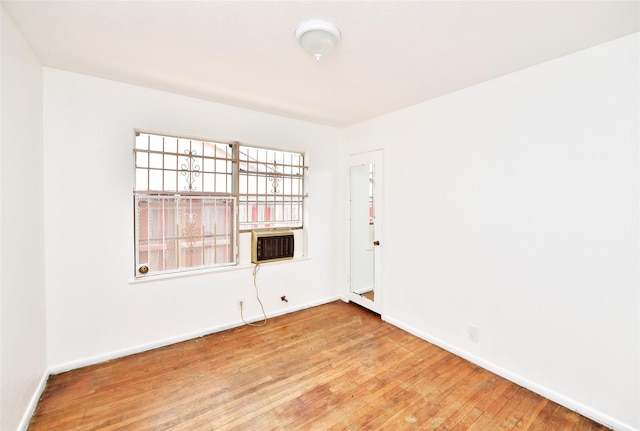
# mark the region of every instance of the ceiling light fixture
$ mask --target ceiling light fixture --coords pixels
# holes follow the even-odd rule
[[[341,37],[340,30],[333,24],[326,21],[318,20],[313,20],[300,24],[295,31],[295,36],[304,50],[311,55],[317,60],[320,60],[331,52]]]

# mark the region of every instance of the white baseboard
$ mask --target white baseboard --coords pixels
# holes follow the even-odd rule
[[[48,378],[50,374],[48,371],[45,371],[41,377],[27,406],[21,420],[18,425],[17,431],[25,431],[27,430],[38,403],[45,389]]]
[[[226,324],[191,332],[168,338],[104,353],[52,366],[48,370],[50,375],[57,374],[79,368],[104,362],[126,356],[166,346],[230,329],[244,325],[243,320],[237,320]],[[306,304],[279,310],[277,312],[267,313],[267,318],[271,318],[314,307],[341,299],[339,296],[332,296]],[[251,323],[263,320],[263,315],[245,317],[246,321]]]
[[[388,323],[437,346],[449,352],[500,376],[565,407],[612,429],[619,431],[640,431],[639,429],[627,424],[621,422],[603,413],[547,388],[509,371],[457,347],[443,341],[424,332],[405,324],[401,321],[387,315],[385,315],[381,318]]]

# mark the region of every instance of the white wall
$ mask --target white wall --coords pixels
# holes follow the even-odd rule
[[[337,298],[336,275],[329,271],[341,258],[330,246],[339,220],[331,209],[340,203],[332,192],[336,178],[334,171],[335,154],[326,150],[339,144],[339,132],[333,129],[148,89],[46,68],[44,72],[44,154],[48,353],[51,370],[61,370],[240,324],[236,298],[245,296],[247,303],[245,317],[254,318],[261,316],[253,286],[251,266],[228,271],[133,284],[133,233],[132,168],[133,128],[139,128],[297,150],[308,151],[308,207],[306,226],[308,237],[308,259],[262,265],[258,275],[258,287],[268,314],[279,314]],[[282,295],[287,295],[288,303],[279,300]]]
[[[640,429],[639,190],[639,35],[632,35],[352,127],[347,132],[350,152],[374,147],[385,149],[384,319],[473,360],[570,407],[620,429]],[[468,324],[480,327],[480,343],[467,340]]]
[[[28,420],[47,375],[46,351],[44,251],[42,162],[42,79],[41,66],[4,9],[0,5],[1,33],[1,87],[0,198],[0,329],[0,430],[12,430],[24,426]]]

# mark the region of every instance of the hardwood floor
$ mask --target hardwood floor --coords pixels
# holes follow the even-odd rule
[[[356,306],[338,301],[269,320],[265,327],[245,326],[151,351],[52,376],[49,380],[30,424],[29,430],[330,430],[605,430],[604,427],[384,322],[378,317]]]

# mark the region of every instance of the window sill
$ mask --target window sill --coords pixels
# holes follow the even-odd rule
[[[137,279],[135,278],[129,280],[129,284],[140,284],[158,281],[200,276],[218,273],[237,271],[245,270],[254,268],[255,264],[251,263],[249,264],[240,264],[233,266],[227,266],[223,267],[202,269],[165,274],[151,275],[147,277]],[[311,257],[299,257],[294,259],[272,262],[268,262],[260,265],[267,265],[271,266],[282,265],[311,260]]]

